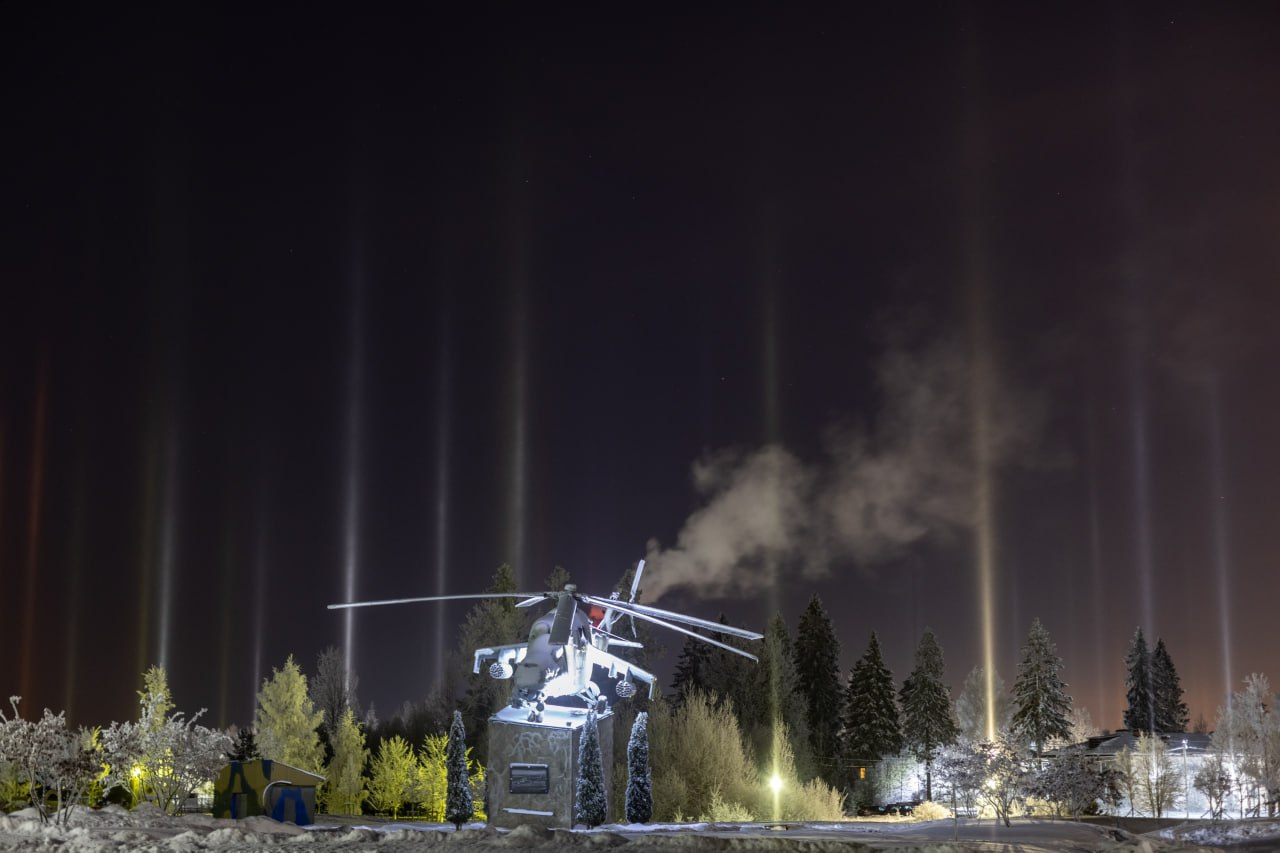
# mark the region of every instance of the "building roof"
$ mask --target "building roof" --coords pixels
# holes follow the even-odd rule
[[[1095,736],[1081,742],[1046,753],[1047,756],[1073,751],[1099,757],[1113,757],[1126,748],[1133,753],[1138,747],[1138,735],[1130,730],[1118,730],[1118,731]],[[1163,732],[1155,734],[1163,740],[1170,752],[1181,753],[1185,749],[1188,754],[1197,754],[1207,752],[1212,746],[1212,733]]]
[[[239,764],[243,766],[257,764],[261,765],[263,776],[271,782],[288,782],[295,785],[306,786],[317,786],[325,782],[325,777],[287,764],[283,762],[260,758],[243,761],[232,761],[228,766]]]

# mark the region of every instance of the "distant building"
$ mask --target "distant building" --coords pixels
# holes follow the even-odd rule
[[[1177,803],[1168,814],[1181,814],[1193,818],[1203,817],[1208,811],[1208,803],[1203,794],[1195,788],[1192,783],[1212,745],[1212,735],[1208,733],[1184,732],[1165,732],[1153,734],[1165,743],[1175,777],[1172,787],[1177,793]],[[1138,734],[1128,729],[1090,737],[1086,741],[1045,753],[1047,757],[1054,757],[1066,751],[1080,752],[1100,762],[1113,763],[1124,750],[1136,755],[1139,747]],[[1132,805],[1125,801],[1121,808],[1121,813],[1131,810]]]
[[[215,786],[212,811],[214,817],[238,819],[258,815],[266,815],[282,822],[286,821],[301,825],[312,824],[316,810],[316,787],[324,782],[324,777],[270,759],[257,759],[248,761],[233,761],[219,773]]]
[[[1083,749],[1087,754],[1101,758],[1114,757],[1127,747],[1131,753],[1138,748],[1138,739],[1136,734],[1129,730],[1120,730],[1115,732],[1094,736],[1079,744],[1071,745],[1070,749]],[[1165,732],[1156,734],[1166,745],[1171,756],[1179,757],[1186,751],[1192,758],[1203,755],[1209,751],[1213,739],[1210,733]]]

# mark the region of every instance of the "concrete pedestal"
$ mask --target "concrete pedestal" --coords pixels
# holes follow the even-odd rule
[[[526,711],[507,707],[489,719],[488,814],[490,826],[510,828],[525,824],[546,827],[572,827],[581,736],[586,720],[586,710],[547,706],[541,723],[528,723]],[[606,791],[611,791],[613,732],[613,714],[607,710],[597,721]]]

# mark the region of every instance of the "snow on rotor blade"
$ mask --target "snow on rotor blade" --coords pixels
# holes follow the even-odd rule
[[[606,604],[623,612],[638,616],[643,613],[670,621],[691,625],[719,633],[727,634],[745,639],[758,640],[763,638],[763,634],[729,625],[639,604],[613,601]],[[590,600],[604,605],[605,599],[596,599],[586,596]]]
[[[632,612],[633,617],[644,620],[697,639],[717,647],[751,659],[758,662],[758,657],[743,650],[664,620],[641,612]]]
[[[509,593],[467,594],[417,597],[329,604],[326,609],[343,609],[397,604],[455,600],[503,598],[526,598],[533,597],[534,593],[519,592]]]
[[[634,575],[629,594],[628,603],[634,603],[636,598],[640,582],[645,566],[645,560],[641,559],[638,563],[637,568]]]

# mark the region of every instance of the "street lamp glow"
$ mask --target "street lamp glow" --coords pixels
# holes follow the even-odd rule
[[[769,782],[769,786],[775,795],[779,793],[783,784],[781,777],[776,773],[772,775],[772,776]]]

